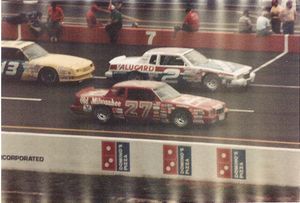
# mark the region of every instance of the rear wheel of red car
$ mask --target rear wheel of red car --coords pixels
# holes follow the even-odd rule
[[[209,74],[205,76],[203,80],[203,85],[207,90],[212,91],[216,91],[221,88],[221,83],[220,79],[217,75],[211,74]]]
[[[39,81],[46,85],[54,85],[58,83],[59,79],[59,77],[56,71],[57,70],[55,70],[51,68],[42,68],[44,69],[40,70],[38,78]]]
[[[128,80],[143,80],[144,78],[142,74],[137,72],[132,72],[128,74]]]
[[[93,111],[95,118],[101,123],[107,123],[111,120],[112,116],[112,113],[110,108],[105,106],[97,106],[99,107],[95,107]]]
[[[177,111],[173,112],[171,119],[172,119],[172,123],[177,127],[182,128],[184,128],[190,125],[191,125],[192,121],[191,114],[185,110],[175,110]]]

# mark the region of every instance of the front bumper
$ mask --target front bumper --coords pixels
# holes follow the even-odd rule
[[[248,75],[250,76],[247,78],[234,79],[228,82],[227,85],[228,86],[247,86],[251,83],[255,81],[254,80],[256,75],[254,72],[252,72]]]
[[[111,71],[106,71],[105,73],[105,77],[108,78],[113,78],[113,72]]]

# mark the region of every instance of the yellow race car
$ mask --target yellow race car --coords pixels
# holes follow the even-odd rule
[[[92,74],[95,69],[94,65],[92,61],[84,58],[74,56],[58,54],[53,54],[49,53],[43,48],[39,45],[33,42],[27,41],[5,41],[5,40],[1,42],[1,52],[2,78],[5,79],[5,78],[21,80],[29,80],[33,81],[36,80],[41,82],[47,85],[51,85],[55,84],[59,82],[80,81],[87,79],[92,78]]]

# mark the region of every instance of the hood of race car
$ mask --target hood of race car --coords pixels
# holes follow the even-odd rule
[[[74,56],[57,54],[47,54],[47,55],[32,60],[31,63],[33,63],[42,66],[48,66],[58,68],[70,68],[75,70],[79,68],[86,67],[90,66],[92,63],[92,61],[84,58]]]
[[[252,68],[249,66],[237,63],[230,62],[221,60],[209,59],[207,63],[203,64],[204,68],[215,69],[213,70],[219,71],[223,71],[229,73],[236,73],[236,72],[240,73],[249,72]]]
[[[208,110],[212,108],[218,109],[223,107],[224,106],[224,102],[217,100],[212,99],[204,97],[191,95],[187,94],[182,94],[182,95],[176,98],[167,100],[163,102],[170,103],[177,106],[177,107],[192,108],[198,108],[206,110]]]

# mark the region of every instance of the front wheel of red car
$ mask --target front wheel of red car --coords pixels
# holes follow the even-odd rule
[[[221,88],[221,83],[220,79],[217,75],[211,74],[209,74],[205,76],[203,80],[203,84],[204,88],[208,90],[214,92],[212,91],[216,91]]]
[[[192,121],[191,114],[185,110],[175,110],[177,111],[173,112],[171,119],[172,119],[172,123],[177,127],[182,128],[184,128],[190,125],[191,125]]]
[[[97,106],[99,107],[95,107],[93,111],[95,118],[101,123],[107,123],[111,120],[112,116],[112,113],[110,108],[105,106]]]

